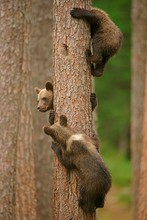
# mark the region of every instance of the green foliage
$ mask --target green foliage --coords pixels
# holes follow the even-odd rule
[[[122,192],[118,195],[118,200],[119,202],[127,204],[129,206],[131,206],[132,202],[131,194],[131,190],[130,187],[126,187],[128,188],[124,188],[124,191],[120,191]]]
[[[125,143],[129,146],[130,140],[129,141],[130,119],[130,86],[131,72],[130,67],[131,27],[131,20],[130,16],[131,2],[130,0],[114,0],[110,1],[106,0],[102,0],[96,1],[97,0],[93,1],[93,7],[98,7],[106,11],[118,27],[122,30],[124,37],[123,45],[118,54],[117,54],[109,60],[106,66],[104,75],[99,78],[95,78],[95,88],[98,99],[98,131],[101,141],[101,151],[104,158],[112,174],[113,179],[113,183],[121,187],[125,187],[131,184],[131,165],[130,160],[127,159],[126,154],[122,153],[119,149],[123,139]],[[130,200],[130,196],[124,198],[123,195],[121,199],[126,199]],[[123,147],[126,149],[126,146]]]
[[[116,1],[114,0],[110,1],[104,0],[98,1],[93,1],[93,5],[102,9],[106,11],[114,22],[115,22],[122,31],[124,36],[124,39],[122,47],[119,52],[119,53],[110,59],[106,66],[104,75],[99,78],[95,78],[95,88],[98,99],[98,127],[99,132],[102,142],[107,139],[108,144],[118,147],[122,138],[125,138],[129,144],[129,138],[130,116],[130,78],[131,74],[130,65],[130,40],[131,36],[130,31],[131,24],[130,23],[130,13],[131,1],[125,0],[120,0]]]
[[[105,141],[102,145],[101,149],[101,153],[106,163],[110,170],[111,174],[113,178],[113,183],[118,186],[123,187],[125,187],[131,185],[131,175],[130,177],[131,169],[131,163],[129,159],[127,159],[123,153],[119,151],[108,143],[106,142]]]

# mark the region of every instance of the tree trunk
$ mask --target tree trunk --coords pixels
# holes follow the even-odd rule
[[[20,109],[18,127],[17,151],[16,170],[16,220],[36,220],[36,199],[35,184],[34,165],[33,148],[32,150],[33,144],[33,139],[32,141],[33,133],[31,107],[31,83],[30,60],[29,46],[30,40],[30,31],[29,24],[27,19],[29,11],[30,6],[28,1],[22,1],[22,15],[23,13],[22,20],[22,33],[24,34],[23,49],[22,65],[21,74],[21,94]]]
[[[15,197],[15,166],[16,154],[17,132],[18,128],[17,126],[19,111],[19,84],[18,80],[19,74],[19,58],[14,54],[13,56],[14,47],[14,43],[15,43],[12,39],[12,35],[15,29],[11,29],[10,26],[12,27],[12,16],[14,12],[12,8],[8,10],[9,3],[4,5],[4,1],[1,1],[0,9],[1,11],[1,17],[0,34],[1,32],[0,39],[0,84],[0,97],[1,95],[0,104],[1,108],[0,109],[0,126],[1,130],[0,135],[0,220],[6,220],[15,219],[14,203]],[[19,51],[20,44],[18,43],[16,49]],[[17,28],[20,26],[18,24]]]
[[[147,21],[147,13],[146,15],[147,7],[147,1],[145,0],[137,1],[139,0],[133,0],[132,11],[133,30],[132,41],[132,75],[132,101],[131,105],[132,113],[131,123],[132,121],[131,130],[131,144],[133,164],[133,182],[134,190],[133,188],[134,200],[134,215],[135,219],[137,219],[137,215],[136,215],[138,207],[139,180],[140,164],[141,154],[143,142],[142,143],[143,138],[142,133],[143,135],[143,125],[144,101],[145,75],[146,53],[147,25],[146,27]]]
[[[0,171],[1,175],[0,182],[0,220],[15,220],[19,219],[36,220],[36,206],[34,180],[34,165],[32,151],[32,119],[30,109],[30,75],[28,63],[28,54],[27,47],[29,35],[29,30],[27,30],[28,24],[27,26],[26,14],[29,7],[29,2],[24,0],[22,1],[6,1],[2,0],[0,5],[1,13],[1,33],[0,44],[1,60],[0,58],[1,74],[0,86],[1,102],[0,114],[1,116],[1,130],[3,131],[0,135],[0,150],[1,154],[0,161]]]
[[[139,182],[139,192],[138,205],[137,220],[146,220],[147,218],[147,202],[146,204],[147,198],[147,163],[147,60],[146,61],[146,72],[145,89],[145,94],[144,111],[143,128],[143,143],[141,155],[140,173]],[[146,49],[147,51],[147,46]],[[147,56],[145,57],[147,58]],[[147,40],[146,41],[147,43]]]
[[[31,59],[32,81],[32,87],[36,87],[44,88],[45,82],[51,79],[52,73],[52,46],[53,18],[52,11],[53,1],[48,1],[32,0],[32,9],[30,14],[32,26],[30,47],[31,47]],[[41,113],[37,111],[37,96],[32,88],[32,101],[33,123],[34,130],[33,135],[33,140],[34,146],[33,150],[35,158],[35,173],[36,179],[37,201],[37,220],[52,220],[52,188],[53,170],[52,166],[53,160],[53,154],[49,141],[48,137],[44,135],[41,131],[43,124],[47,123],[48,119],[48,113]]]
[[[91,1],[89,0],[74,1],[68,0],[58,1],[60,0],[54,0],[54,35],[53,39],[54,41],[53,46],[54,60],[53,64],[54,68],[54,107],[58,117],[62,114],[66,114],[70,126],[78,131],[83,132],[92,137],[93,133],[93,127],[91,109],[90,96],[92,84],[91,81],[91,75],[90,68],[87,64],[85,56],[85,51],[89,46],[90,33],[88,25],[84,21],[71,18],[70,11],[73,7],[80,7],[89,8]],[[71,219],[82,220],[90,220],[95,219],[95,214],[86,216],[78,206],[78,180],[74,173],[70,173],[59,163],[56,157],[54,163],[55,168],[54,177],[54,220],[67,220]]]

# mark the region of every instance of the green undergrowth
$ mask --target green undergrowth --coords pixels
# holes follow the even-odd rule
[[[101,144],[100,152],[109,169],[112,176],[112,183],[114,187],[119,188],[119,193],[117,193],[117,200],[118,202],[128,204],[126,205],[130,206],[132,201],[131,184],[131,163],[130,159],[127,159],[125,155],[112,146],[108,145],[108,143],[105,143]]]
[[[100,149],[100,151],[106,163],[110,170],[113,180],[114,184],[121,187],[130,186],[131,184],[131,161],[128,159],[126,157],[123,153],[119,151],[115,148],[114,147],[107,144],[108,143],[103,143]]]

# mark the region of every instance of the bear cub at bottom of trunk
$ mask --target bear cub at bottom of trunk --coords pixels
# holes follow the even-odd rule
[[[94,212],[96,208],[104,207],[105,196],[109,190],[111,186],[111,176],[102,158],[97,150],[97,146],[96,139],[91,138],[84,134],[76,133],[71,129],[67,125],[67,119],[65,115],[61,115],[58,122],[54,123],[54,111],[50,111],[50,122],[51,126],[44,126],[44,132],[52,137],[54,141],[52,144],[52,148],[57,155],[61,164],[65,166],[69,170],[74,170],[79,177],[80,184],[79,187],[79,205],[85,213],[90,213]]]

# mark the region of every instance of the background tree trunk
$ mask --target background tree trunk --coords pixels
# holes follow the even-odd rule
[[[21,88],[20,113],[18,124],[18,130],[17,149],[16,172],[16,220],[36,220],[36,194],[34,168],[33,144],[33,132],[31,106],[31,83],[30,60],[30,46],[29,48],[30,40],[30,24],[28,18],[30,7],[30,3],[26,0],[21,2],[22,9],[21,7],[22,19],[22,29],[19,31],[24,35],[22,53],[23,51],[22,63],[22,67],[20,71]]]
[[[1,32],[0,39],[0,93],[1,97],[0,102],[1,107],[0,110],[0,126],[1,130],[0,135],[0,196],[0,220],[6,220],[15,219],[14,203],[15,199],[15,172],[16,164],[15,166],[16,156],[16,147],[17,139],[18,123],[19,107],[20,97],[19,92],[20,94],[20,80],[18,83],[20,63],[20,58],[22,58],[22,54],[20,51],[22,41],[18,41],[17,47],[15,49],[14,46],[15,42],[12,36],[16,35],[16,30],[12,26],[14,11],[10,2],[8,3],[3,3],[6,1],[2,0],[0,6],[1,15],[0,34]],[[21,28],[21,23],[16,25],[16,28]],[[18,40],[18,34],[15,39]]]
[[[146,62],[146,72],[145,89],[145,94],[144,111],[143,129],[143,143],[141,155],[140,173],[139,182],[139,192],[138,205],[138,209],[137,218],[135,219],[142,220],[146,220],[147,218],[147,202],[146,204],[147,198],[147,163],[147,59]],[[147,52],[146,54],[146,59],[147,57]],[[147,46],[146,49],[147,51]],[[147,43],[147,40],[146,41]]]
[[[141,154],[143,142],[143,123],[144,107],[144,103],[145,77],[146,73],[145,69],[146,61],[146,50],[147,28],[147,12],[146,14],[147,8],[147,2],[146,0],[136,1],[138,0],[133,0],[132,11],[133,30],[132,41],[133,46],[132,49],[132,74],[133,72],[132,79],[132,101],[131,105],[132,113],[131,123],[132,121],[131,134],[131,146],[132,150],[133,168],[133,183],[134,187],[133,191],[134,201],[134,216],[136,220],[137,218],[138,200],[139,179]]]
[[[84,21],[71,18],[70,11],[73,7],[80,7],[89,8],[91,1],[89,0],[74,1],[68,0],[58,1],[60,0],[54,0],[54,41],[53,45],[54,61],[53,63],[54,67],[54,106],[58,117],[62,114],[66,115],[68,119],[68,125],[77,130],[77,131],[84,132],[88,135],[93,136],[93,130],[90,98],[91,88],[91,75],[90,68],[87,64],[85,56],[85,52],[86,48],[89,48],[89,42],[90,34],[88,25]],[[54,167],[55,165],[54,180],[54,220],[67,220],[71,219],[82,220],[90,220],[95,219],[95,214],[86,216],[78,206],[78,185],[77,178],[74,173],[70,173],[59,163],[57,158],[55,158]]]
[[[1,175],[0,182],[0,220],[18,220],[16,219],[36,220],[36,204],[35,195],[34,172],[34,164],[32,150],[32,118],[30,108],[30,76],[28,55],[28,48],[29,36],[28,23],[26,19],[26,14],[29,7],[29,1],[8,1],[2,1],[0,6],[1,12],[1,30],[0,47],[1,56],[0,60],[1,72],[0,88],[1,100],[0,117],[1,115],[0,124],[1,122],[0,147],[1,154],[0,161],[0,171]]]
[[[35,93],[33,88],[37,86],[44,89],[45,82],[51,79],[52,73],[52,45],[53,19],[52,10],[53,2],[52,0],[48,1],[32,0],[32,9],[30,13],[32,27],[31,30],[31,41],[30,45],[31,49],[31,59],[32,81],[32,101],[33,123],[34,130],[33,134],[34,146],[33,150],[35,158],[35,174],[36,178],[37,200],[37,220],[52,220],[52,182],[53,172],[52,168],[53,156],[53,152],[50,147],[50,143],[48,138],[42,131],[42,127],[48,120],[48,113],[41,113],[37,111],[37,97]]]

